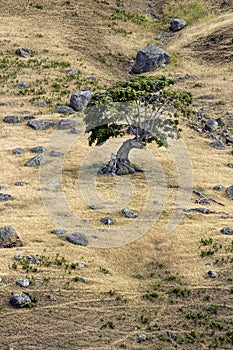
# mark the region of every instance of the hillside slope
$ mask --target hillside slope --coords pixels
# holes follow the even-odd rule
[[[191,21],[184,30],[171,36],[165,47],[172,56],[172,64],[151,74],[177,77],[177,87],[193,92],[193,108],[196,112],[192,119],[182,121],[182,154],[176,158],[176,149],[160,149],[151,144],[147,153],[132,153],[132,159],[148,167],[152,158],[156,169],[153,180],[146,174],[127,177],[125,183],[121,178],[89,177],[97,163],[106,161],[123,140],[113,140],[98,149],[90,148],[83,130],[82,114],[63,116],[54,109],[58,105],[67,105],[72,92],[85,88],[100,89],[118,79],[126,79],[137,50],[151,42],[164,45],[154,37],[167,30],[170,11],[181,11],[176,2],[148,1],[47,1],[1,0],[0,40],[1,44],[0,70],[1,180],[1,192],[12,195],[13,201],[0,202],[1,226],[13,225],[24,244],[22,248],[0,249],[0,314],[4,321],[1,328],[1,349],[33,350],[84,349],[232,349],[233,340],[232,327],[232,265],[233,259],[232,236],[219,232],[224,227],[233,227],[233,206],[225,191],[232,184],[232,144],[220,151],[209,146],[214,139],[210,132],[195,132],[209,118],[221,118],[231,133],[233,128],[232,81],[233,56],[232,41],[233,26],[232,1],[204,1],[197,4],[204,17],[198,21]],[[92,210],[89,206],[92,196],[87,188],[94,184],[103,203],[120,201],[143,215],[142,221],[129,221],[121,216],[121,207],[116,211]],[[54,228],[66,228],[69,233],[82,230],[99,231],[109,248],[102,248],[93,236],[91,246],[83,247],[73,245],[66,240],[64,235],[50,234]],[[58,122],[63,118],[73,119],[79,132],[76,136],[68,131],[58,131],[55,127],[44,130],[33,130],[28,125],[26,116]],[[47,150],[46,156],[51,166],[48,176],[41,169],[25,167],[25,163],[34,156],[30,148],[43,145]],[[9,303],[11,294],[27,291],[34,299],[34,308],[14,309]],[[125,232],[130,241],[122,245],[100,221],[101,217],[112,215],[115,222],[114,227]],[[33,56],[29,59],[18,58],[15,52],[18,47],[27,47],[33,50]],[[193,188],[216,200],[202,205],[196,203],[198,196],[191,192]],[[20,115],[20,123],[9,124],[2,122],[6,115]],[[61,161],[49,156],[50,150],[63,151],[67,146],[67,150]],[[147,218],[151,219],[151,213],[147,206],[151,192],[154,203],[152,225],[148,226]],[[129,191],[128,181],[133,193],[128,203],[119,189],[123,186]],[[40,263],[29,265],[26,259],[14,259],[18,256],[36,256]],[[192,211],[182,212],[188,208],[208,208],[213,212],[207,215]],[[24,289],[16,285],[16,280],[29,277],[30,286]],[[180,213],[182,221],[169,233],[167,227]],[[181,165],[191,172],[193,179],[178,178],[185,175]],[[209,278],[208,270],[216,271],[219,278]],[[73,77],[66,72],[76,67],[79,71]],[[123,19],[114,17],[117,9],[123,11]],[[12,150],[20,147],[24,150],[22,154],[12,154]],[[223,184],[223,191],[214,191],[213,186]],[[78,227],[73,226],[72,216],[79,218]],[[26,88],[20,89],[15,85],[21,82],[26,82]],[[56,175],[57,165],[61,166],[61,174]],[[191,2],[179,1],[183,8]],[[46,101],[46,106],[38,106],[39,101]],[[24,182],[25,186],[16,186],[16,182]],[[65,206],[63,193],[69,208]]]

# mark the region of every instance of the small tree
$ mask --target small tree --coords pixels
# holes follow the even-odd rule
[[[147,143],[156,142],[160,148],[162,146],[168,147],[167,139],[170,137],[179,137],[179,115],[188,116],[191,112],[188,107],[192,101],[191,93],[169,88],[176,83],[174,80],[163,76],[158,77],[150,76],[136,76],[127,81],[118,81],[112,87],[108,88],[103,92],[99,92],[94,94],[85,111],[84,120],[87,126],[86,132],[90,133],[89,140],[89,145],[95,144],[100,145],[111,137],[118,137],[128,134],[133,136],[126,140],[119,149],[116,155],[112,154],[111,158],[107,165],[100,170],[98,174],[121,175],[132,173],[136,171],[143,171],[143,169],[132,164],[129,159],[129,153],[132,148],[142,149]]]

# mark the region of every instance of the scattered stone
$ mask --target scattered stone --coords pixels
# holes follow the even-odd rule
[[[21,279],[16,281],[16,284],[20,286],[21,287],[28,287],[30,284],[29,280],[26,278],[25,279]]]
[[[137,333],[136,335],[138,339],[138,342],[142,342],[146,340],[147,339],[147,335],[143,333]]]
[[[24,115],[24,120],[31,120],[35,119],[35,116],[31,115],[26,115],[25,117]]]
[[[233,135],[228,135],[226,138],[227,145],[228,144],[232,144],[233,142]]]
[[[0,227],[0,248],[7,248],[18,247],[23,246],[23,243],[17,234],[15,230],[12,226],[2,226],[4,227]]]
[[[87,280],[85,278],[81,277],[80,276],[77,280],[77,282],[83,283],[87,283]]]
[[[35,257],[36,256],[30,255],[25,257],[24,258],[31,264],[40,264],[40,260]]]
[[[7,123],[12,124],[19,123],[20,121],[20,117],[16,115],[12,115],[8,116],[5,116],[3,119],[4,122]]]
[[[204,129],[208,131],[214,131],[218,129],[219,125],[217,120],[213,118],[209,119],[205,124]]]
[[[223,234],[229,235],[233,235],[233,230],[232,229],[228,227],[223,227],[225,228],[222,228],[220,232]]]
[[[147,46],[137,52],[135,62],[130,72],[132,74],[139,74],[145,72],[151,71],[160,67],[167,64],[170,60],[170,55],[165,51],[160,48],[159,47],[152,44],[148,44]]]
[[[203,214],[210,214],[210,213],[214,214],[217,212],[213,211],[209,210],[211,209],[205,208],[192,208],[188,210],[191,211],[197,212]]]
[[[70,107],[76,111],[82,111],[84,107],[86,107],[89,102],[90,101],[93,94],[93,92],[89,90],[81,90],[83,91],[73,93],[71,96],[70,101]]]
[[[74,244],[76,245],[87,246],[88,244],[88,240],[86,236],[83,233],[77,232],[74,233],[69,235],[66,238],[69,242]]]
[[[33,153],[41,153],[45,152],[46,149],[42,146],[35,146],[37,147],[30,148],[30,151]]]
[[[27,184],[25,182],[19,181],[14,184],[17,186],[24,186]]]
[[[51,233],[57,235],[61,235],[66,233],[66,230],[64,229],[55,229],[51,231]]]
[[[77,72],[79,72],[77,68],[74,68],[70,70],[66,73],[70,75],[75,75],[79,73]]]
[[[217,185],[213,187],[214,190],[219,191],[223,190],[223,186],[221,185]]]
[[[101,220],[101,224],[102,223],[105,225],[112,225],[114,221],[113,222],[113,218],[109,217],[103,217],[105,218],[101,218],[100,222]]]
[[[99,207],[93,204],[88,207],[93,210],[97,210],[98,208]]]
[[[225,145],[220,139],[219,141],[215,141],[211,143],[210,142],[210,146],[216,149],[225,149]]]
[[[174,340],[176,340],[177,336],[176,338],[176,335],[173,335],[175,334],[170,331],[167,331],[166,333],[168,337]]]
[[[17,148],[13,150],[12,149],[12,154],[16,155],[21,154],[25,151],[24,150],[23,148]]]
[[[55,157],[63,157],[64,155],[64,153],[57,151],[52,150],[49,154],[50,156]]]
[[[186,26],[186,21],[182,20],[178,18],[175,18],[171,20],[170,25],[170,29],[173,33],[174,32],[178,31],[182,29]]]
[[[75,114],[75,112],[71,107],[65,106],[57,106],[56,109],[57,112],[63,114]]]
[[[133,210],[126,208],[125,207],[122,211],[122,215],[125,217],[130,218],[136,218],[137,216],[137,215]]]
[[[54,187],[61,186],[61,182],[55,180],[51,180],[48,184],[49,186]]]
[[[36,130],[44,130],[54,126],[55,124],[55,123],[49,120],[32,120],[27,123],[27,125]]]
[[[9,103],[5,102],[1,102],[0,105],[0,106],[7,107],[9,106]]]
[[[12,296],[11,296],[10,300],[10,304],[15,307],[18,308],[28,307],[31,303],[31,300],[29,296],[23,293],[18,293],[20,294],[16,294]]]
[[[229,198],[233,200],[233,185],[231,186],[226,189],[226,192]]]
[[[158,205],[162,204],[161,203],[159,200],[155,200],[154,199],[153,204]]]
[[[58,126],[58,130],[66,130],[71,129],[75,127],[75,123],[74,120],[70,119],[63,119],[59,121]]]
[[[80,262],[78,262],[77,265],[79,268],[85,268],[85,267],[84,263]]]
[[[31,56],[32,52],[33,51],[27,48],[19,48],[16,50],[16,54],[20,56],[25,58],[29,58]]]
[[[47,104],[44,100],[40,101],[39,101],[37,105],[40,107],[44,107],[48,105]]]
[[[209,270],[208,272],[208,276],[212,278],[217,278],[218,277],[218,273],[212,270]]]
[[[72,127],[74,128],[71,128],[70,132],[73,134],[78,134],[79,133],[76,127]]]
[[[40,154],[38,154],[27,162],[26,161],[25,166],[32,167],[44,165],[46,161],[45,160],[44,156]]]
[[[23,89],[27,87],[27,86],[26,82],[22,82],[18,83],[14,86],[21,89]]]
[[[228,166],[228,167],[233,168],[233,163],[229,163]]]
[[[48,296],[48,298],[52,301],[57,301],[57,297],[56,296],[51,294],[51,295]]]
[[[13,199],[11,195],[2,193],[0,193],[0,202],[4,202],[9,201]]]

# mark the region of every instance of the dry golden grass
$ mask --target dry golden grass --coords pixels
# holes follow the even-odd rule
[[[154,201],[160,196],[164,201],[160,216],[145,234],[125,245],[105,249],[101,248],[73,246],[64,239],[51,234],[51,230],[56,228],[42,201],[46,192],[41,192],[41,174],[38,169],[25,167],[24,163],[34,155],[28,149],[40,145],[50,148],[52,136],[59,135],[72,144],[65,156],[62,168],[62,188],[74,215],[82,220],[88,219],[94,230],[104,227],[99,220],[108,213],[90,210],[89,204],[80,191],[80,186],[87,189],[89,166],[100,161],[106,161],[111,153],[117,149],[120,140],[115,140],[97,149],[89,148],[86,135],[74,137],[65,132],[56,133],[54,129],[39,131],[31,130],[24,121],[17,125],[8,125],[2,122],[3,116],[27,110],[39,119],[60,120],[60,116],[54,111],[55,104],[68,103],[69,94],[62,96],[52,90],[51,85],[70,68],[20,68],[16,78],[10,76],[5,87],[1,87],[0,102],[10,102],[9,107],[0,106],[1,164],[1,185],[5,186],[4,192],[13,195],[13,202],[0,203],[1,225],[13,225],[25,244],[21,249],[0,249],[0,275],[3,279],[0,289],[0,301],[1,315],[4,320],[1,331],[1,349],[76,349],[117,349],[125,346],[129,349],[190,349],[206,349],[221,332],[217,329],[215,336],[206,328],[207,318],[201,324],[189,323],[184,315],[188,312],[206,311],[211,304],[219,305],[219,315],[210,315],[211,320],[216,318],[225,325],[224,332],[233,327],[231,319],[232,309],[230,289],[232,282],[232,263],[228,262],[211,267],[205,263],[233,255],[224,249],[231,247],[231,237],[220,235],[220,229],[224,226],[232,226],[232,219],[220,219],[220,214],[203,215],[192,212],[187,213],[180,224],[173,232],[167,233],[166,228],[177,201],[179,179],[170,149],[158,149],[155,144],[149,146],[150,155],[161,167],[166,185],[166,194],[154,193]],[[138,49],[152,40],[155,35],[153,26],[138,26],[131,23],[120,23],[121,27],[134,33],[128,38],[108,30],[107,26],[112,6],[116,6],[115,1],[109,1],[110,6],[100,1],[73,2],[40,0],[43,10],[32,7],[28,1],[3,1],[0,28],[0,38],[2,55],[14,61],[16,47],[29,47],[35,51],[35,58],[69,62],[71,67],[80,69],[84,80],[93,74],[97,77],[100,85],[126,77],[132,59]],[[179,83],[179,87],[191,90],[195,99],[202,95],[214,94],[216,101],[223,101],[225,111],[232,111],[232,61],[225,64],[205,62],[193,50],[198,39],[225,28],[232,28],[233,17],[231,13],[225,13],[204,23],[198,24],[177,34],[168,45],[167,50],[175,55],[177,64],[168,66],[161,73],[200,76],[201,88],[188,80]],[[232,185],[232,169],[226,166],[231,160],[229,149],[218,151],[209,147],[209,140],[194,132],[183,122],[182,139],[188,151],[192,165],[193,187],[214,198],[225,205],[211,204],[211,210],[232,215],[232,203],[223,192],[213,192],[213,186],[220,183],[227,187]],[[45,256],[52,260],[58,253],[69,265],[81,260],[87,265],[85,269],[67,269],[54,263],[48,267],[41,265],[36,272],[25,272],[18,262],[16,271],[12,266],[16,254]],[[22,291],[15,283],[16,279],[24,277],[28,274],[43,282],[29,287],[29,292],[38,297],[37,307],[29,310],[15,310],[9,304],[10,294]],[[148,199],[149,185],[146,174],[126,177],[132,186],[132,196],[126,205],[140,213]],[[39,86],[46,88],[46,93],[38,98],[51,98],[54,102],[43,109],[29,101],[34,95],[17,96],[15,87],[16,79],[35,86],[36,79],[41,79]],[[121,179],[96,177],[96,188],[102,202],[117,201],[117,184]],[[210,247],[201,246],[200,240],[211,238],[221,248],[212,255],[205,258],[200,257],[201,251]],[[193,331],[205,333],[205,341],[181,342],[181,337]],[[122,217],[119,210],[111,214],[115,221],[113,228],[124,227],[133,222]],[[126,8],[135,12],[146,13],[145,3],[140,0],[126,3]],[[177,297],[168,291],[175,286],[191,290],[191,297]],[[111,233],[99,233],[104,245],[121,245],[117,236],[109,240]],[[152,291],[158,281],[162,285],[158,290],[159,296],[154,303],[142,296]],[[132,154],[132,159],[144,165],[148,165],[148,159],[141,150]],[[107,56],[107,63],[99,62],[98,55],[122,53],[125,62],[118,62],[114,56]],[[135,237],[135,227],[139,230],[144,223],[134,221],[129,229],[126,237]],[[207,279],[207,271],[213,268],[219,272],[219,279]],[[178,344],[166,337],[167,330],[174,332],[180,340]],[[138,343],[136,333],[148,334],[148,340],[144,343]],[[26,150],[22,155],[12,155],[12,149],[22,147]],[[75,276],[85,277],[89,283],[73,282]],[[18,181],[25,181],[27,185],[19,188],[13,184]],[[190,206],[195,208],[197,196],[193,193]],[[54,303],[47,297],[52,293],[59,299]],[[80,129],[82,125],[81,116],[74,117]],[[76,91],[75,83],[71,81],[69,87],[71,92]],[[230,342],[224,344],[224,348],[231,349]],[[64,215],[63,202],[59,207]],[[54,144],[59,148],[59,137]],[[46,186],[52,194],[55,190]],[[8,67],[7,74],[12,72]]]

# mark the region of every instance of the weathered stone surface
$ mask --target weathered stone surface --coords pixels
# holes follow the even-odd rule
[[[17,234],[15,230],[12,226],[2,226],[4,227],[0,227],[0,248],[6,248],[19,247],[23,245],[23,243]]]
[[[174,32],[178,31],[182,29],[186,26],[186,21],[182,20],[178,18],[175,18],[171,20],[170,25],[170,30]]]
[[[67,74],[72,75],[78,74],[78,72],[79,72],[77,68],[72,68],[74,69],[70,69],[67,73]]]
[[[16,50],[16,54],[20,56],[25,58],[29,58],[31,56],[32,52],[33,51],[27,48],[19,48]]]
[[[232,229],[228,227],[223,227],[225,228],[222,228],[220,232],[223,234],[229,235],[233,235],[233,229]]]
[[[67,232],[66,231],[65,229],[55,229],[51,231],[51,233],[57,235],[61,235]]]
[[[70,119],[63,119],[59,121],[58,126],[58,130],[68,130],[74,128],[75,124],[74,120]]]
[[[30,151],[33,153],[41,153],[45,152],[46,149],[42,146],[35,146],[37,147],[30,148]]]
[[[220,139],[219,141],[215,141],[211,143],[210,144],[211,147],[218,149],[225,149],[225,145]]]
[[[0,202],[3,202],[12,200],[12,196],[9,194],[0,193]]]
[[[139,74],[144,72],[148,72],[158,68],[164,65],[168,64],[168,63],[170,59],[170,55],[165,51],[160,48],[159,47],[152,44],[150,44],[143,48],[143,49],[139,50],[136,56],[135,62],[130,72],[130,73],[135,74]]]
[[[75,112],[71,107],[65,106],[57,106],[56,109],[57,112],[63,114],[75,114]]]
[[[233,200],[233,185],[229,187],[226,189],[227,196],[231,199]]]
[[[125,217],[130,218],[136,218],[137,216],[137,215],[133,210],[126,208],[125,207],[122,211],[122,215]]]
[[[206,123],[204,128],[206,129],[204,130],[210,131],[214,131],[218,129],[219,125],[217,120],[213,118],[210,118]]]
[[[15,307],[17,308],[21,308],[29,306],[31,302],[31,300],[29,296],[23,293],[18,293],[20,294],[14,294],[10,299],[10,304]]]
[[[25,166],[32,167],[44,165],[46,161],[45,160],[44,156],[40,154],[38,154],[27,162],[26,162]]]
[[[217,278],[218,277],[218,273],[212,270],[209,270],[208,272],[208,276],[212,278]]]
[[[17,148],[12,150],[12,154],[16,155],[21,154],[25,151],[24,150],[23,148]]]
[[[221,185],[217,185],[213,187],[214,190],[219,191],[223,190],[223,186]]]
[[[114,222],[112,217],[103,217],[105,218],[101,218],[100,222],[101,220],[101,224],[102,223],[105,225],[112,225],[113,223]]]
[[[4,122],[7,123],[12,124],[19,123],[20,121],[20,117],[16,115],[12,115],[8,116],[5,116],[3,119]]]
[[[83,91],[73,93],[71,96],[70,101],[70,106],[73,110],[78,111],[82,111],[87,105],[91,99],[93,92],[89,90],[81,90]]]
[[[26,278],[24,279],[20,279],[16,281],[16,284],[20,286],[21,287],[28,287],[30,284],[29,280]]]
[[[54,126],[56,124],[52,121],[48,120],[32,120],[28,122],[27,125],[36,130],[44,130]]]
[[[88,240],[86,236],[83,233],[77,232],[74,233],[69,235],[67,235],[66,239],[71,243],[75,244],[76,245],[87,246],[88,244]]]

